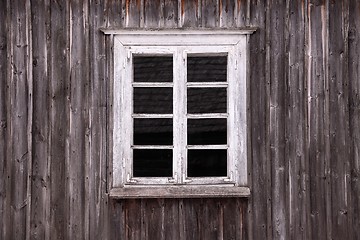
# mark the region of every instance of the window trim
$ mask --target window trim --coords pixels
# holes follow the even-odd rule
[[[103,30],[104,33],[112,35],[114,47],[113,59],[114,69],[113,92],[122,93],[127,88],[132,89],[132,85],[126,85],[124,81],[116,81],[116,79],[123,79],[133,73],[128,72],[132,57],[126,49],[131,46],[139,54],[141,49],[146,49],[146,53],[151,53],[151,47],[157,53],[173,53],[174,58],[174,62],[179,62],[187,58],[178,50],[171,52],[168,48],[175,50],[171,46],[184,50],[183,46],[191,50],[202,49],[197,53],[214,52],[214,48],[221,49],[221,46],[232,50],[224,51],[233,56],[228,58],[228,72],[228,79],[236,79],[236,81],[228,81],[228,100],[234,96],[239,96],[240,104],[235,105],[234,101],[228,101],[228,113],[233,112],[229,114],[228,121],[240,121],[238,128],[239,137],[233,136],[228,142],[229,148],[236,149],[238,156],[229,168],[237,169],[238,173],[234,174],[238,178],[233,180],[234,184],[229,184],[217,182],[204,182],[200,179],[193,179],[189,184],[184,178],[181,185],[174,184],[168,185],[161,180],[152,182],[150,186],[131,184],[134,179],[127,179],[125,160],[129,156],[130,148],[118,147],[123,145],[131,146],[130,139],[121,138],[124,134],[128,137],[130,128],[120,125],[132,121],[131,114],[124,114],[124,121],[118,121],[116,116],[125,111],[131,111],[126,104],[122,104],[122,96],[114,93],[113,100],[113,129],[120,129],[124,132],[113,130],[113,156],[110,160],[111,162],[112,180],[110,184],[110,196],[121,198],[140,197],[198,197],[209,196],[213,197],[236,196],[250,196],[250,191],[248,187],[247,120],[247,90],[248,40],[248,35],[253,33],[256,29],[248,29],[244,30],[227,30],[207,31],[161,30],[157,31],[137,30]],[[179,74],[178,79],[186,79],[186,73],[174,70],[174,74]],[[174,97],[176,97],[175,88],[178,83],[174,80]],[[186,91],[187,85],[182,83],[182,91]],[[233,119],[235,115],[241,116],[237,119]],[[229,70],[234,65],[235,71]],[[174,111],[178,108],[174,105]],[[162,48],[164,52],[159,52]],[[230,77],[232,73],[236,74]]]

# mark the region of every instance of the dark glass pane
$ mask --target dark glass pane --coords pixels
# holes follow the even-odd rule
[[[197,145],[220,144],[227,144],[227,119],[188,119],[187,130],[188,128],[188,145]]]
[[[227,150],[223,149],[204,149],[200,150],[188,150],[188,177],[210,177],[223,176],[227,176]]]
[[[188,88],[187,92],[188,96],[187,95],[188,101],[188,113],[227,113],[227,92],[226,88]]]
[[[149,149],[133,149],[133,177],[172,177],[172,150],[166,149],[160,149],[162,150],[156,149],[157,150]]]
[[[134,145],[173,145],[173,123],[172,119],[134,119]]]
[[[173,56],[134,56],[133,60],[134,68],[134,82],[173,82]]]
[[[150,113],[167,114],[172,113],[173,105],[173,89],[171,88],[149,87],[151,88],[140,87],[136,87],[134,90],[134,113]]]
[[[227,82],[227,56],[209,56],[205,57],[187,57],[187,82]]]

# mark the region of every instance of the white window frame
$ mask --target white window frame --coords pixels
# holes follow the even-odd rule
[[[245,30],[191,31],[178,30],[170,31],[161,30],[157,31],[103,30],[104,34],[112,34],[114,47],[113,109],[113,113],[112,182],[110,188],[110,195],[118,198],[137,197],[182,197],[225,196],[249,196],[250,192],[248,184],[247,127],[247,94],[248,37],[255,29]],[[132,149],[138,146],[132,146],[133,122],[133,117],[169,117],[173,118],[173,166],[173,177],[159,177],[155,178],[141,177],[132,177]],[[227,118],[227,127],[228,135],[227,146],[221,145],[206,146],[206,148],[227,149],[227,177],[186,177],[187,163],[186,159],[187,149],[196,149],[203,148],[203,146],[187,146],[186,131],[187,118],[197,119],[206,117],[217,118]],[[228,55],[227,76],[227,82],[203,83],[186,83],[187,55],[198,55]],[[173,83],[133,83],[132,59],[134,55],[173,55]],[[132,114],[132,90],[134,86],[150,86],[155,87],[173,87],[173,114]],[[227,87],[227,114],[187,114],[187,103],[186,94],[187,88],[195,88],[198,87]],[[155,149],[160,146],[146,146]]]

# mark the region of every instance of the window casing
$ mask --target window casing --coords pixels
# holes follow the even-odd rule
[[[199,196],[213,195],[205,189],[216,188],[216,192],[225,192],[221,196],[226,196],[226,191],[234,191],[228,196],[235,196],[234,189],[238,189],[238,195],[248,195],[247,134],[247,52],[248,36],[253,30],[241,31],[104,31],[114,36],[113,123],[112,193],[115,197],[125,192],[120,189],[136,189],[147,188],[147,197],[155,196],[159,192],[152,194],[150,189],[174,189],[165,196],[177,196],[176,192],[177,188],[184,190],[194,188]],[[225,59],[225,79],[220,81],[214,80],[199,79],[192,80],[188,79],[188,61],[192,62],[195,68],[190,70],[196,74],[196,59]],[[172,80],[157,79],[145,81],[135,79],[139,71],[137,67],[138,59],[157,58],[170,66],[169,61],[172,57]],[[153,143],[142,142],[134,132],[139,128],[144,128],[144,120],[155,126],[157,122],[163,122],[172,123],[172,142],[168,143],[157,142]],[[219,144],[211,142],[203,144],[199,141],[190,139],[189,132],[207,122],[220,125],[225,123],[226,139]],[[166,156],[172,155],[171,166],[171,171],[166,167],[165,173],[157,174],[144,172],[144,166],[138,164],[137,156],[148,156],[147,151],[156,154],[164,152]],[[216,92],[205,99],[210,99],[215,96],[214,103],[218,99],[217,95],[225,95],[226,101],[225,105],[226,109],[218,111],[207,108],[203,111],[189,109],[189,105],[196,105],[197,94],[205,94],[208,92]],[[218,173],[198,174],[196,170],[202,164],[197,161],[203,156],[217,155],[212,153],[225,156],[226,167]],[[157,113],[156,107],[144,107],[149,110],[138,110],[141,105],[141,97],[147,105],[146,98],[140,96],[155,94],[161,96],[162,92],[167,96],[172,95],[172,111],[167,110]],[[197,160],[189,164],[189,158]],[[142,196],[138,191],[134,196]],[[190,198],[194,196],[188,192]]]

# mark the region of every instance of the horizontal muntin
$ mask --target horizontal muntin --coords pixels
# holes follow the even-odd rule
[[[132,85],[134,87],[150,87],[148,88],[155,87],[167,87],[172,88],[174,84],[172,83],[174,82],[133,82]]]
[[[160,149],[158,150],[165,149],[171,149],[175,148],[171,145],[134,145],[130,147],[133,149]]]
[[[186,85],[189,88],[224,88],[228,87],[228,83],[226,82],[187,82]]]
[[[204,113],[206,114],[187,114],[187,118],[190,119],[208,119],[221,118],[223,119],[228,117],[229,116],[228,113],[212,113],[208,114]]]
[[[210,149],[208,150],[217,149],[227,149],[229,148],[228,145],[224,145],[223,144],[219,145],[187,145],[186,148],[192,150],[205,150]]]
[[[144,119],[149,118],[173,118],[173,114],[143,114],[139,113],[141,114],[132,114],[132,118],[146,118]]]

